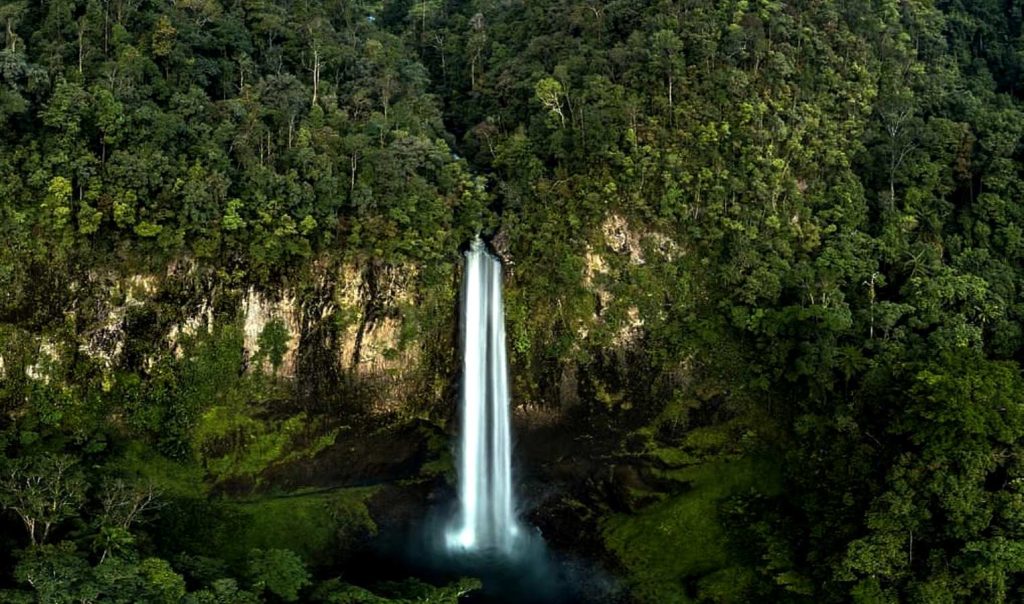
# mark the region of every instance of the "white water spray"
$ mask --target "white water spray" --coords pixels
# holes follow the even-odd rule
[[[511,483],[511,442],[509,420],[510,403],[502,294],[502,268],[499,260],[489,253],[478,237],[466,253],[462,304],[463,352],[463,373],[461,393],[461,440],[459,452],[459,513],[447,535],[449,550],[511,552],[518,533]]]

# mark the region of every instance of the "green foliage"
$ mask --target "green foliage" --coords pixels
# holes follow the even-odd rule
[[[280,368],[284,355],[288,348],[288,344],[292,337],[289,333],[285,324],[279,319],[275,318],[268,322],[264,327],[259,335],[258,341],[260,354],[265,354],[275,372]]]
[[[256,594],[239,588],[236,579],[220,579],[213,582],[210,587],[188,595],[184,601],[188,604],[259,604],[260,600]]]
[[[175,572],[169,564],[163,560],[150,558],[142,561],[140,565],[140,571],[149,587],[154,602],[170,604],[176,602],[180,602],[185,593],[185,583],[183,578]]]
[[[45,545],[29,550],[15,570],[15,577],[21,582],[32,585],[40,600],[47,602],[73,602],[80,599],[94,599],[98,594],[100,588],[92,583],[91,568],[85,560],[77,556],[73,544],[65,542],[58,545]]]
[[[956,354],[946,354],[912,374],[907,390],[911,400],[891,430],[904,435],[917,446],[903,453],[888,470],[884,491],[875,499],[867,517],[868,534],[850,543],[843,565],[843,577],[848,580],[874,578],[890,584],[906,584],[909,591],[932,591],[939,576],[946,592],[964,598],[983,593],[994,601],[1000,601],[1012,574],[1020,571],[1021,556],[1014,535],[1017,510],[1024,502],[1014,485],[994,492],[989,486],[995,475],[1013,484],[1019,471],[1013,453],[1024,431],[1018,404],[1024,394],[1024,379],[1014,365],[984,359],[975,352],[966,351]],[[944,568],[951,565],[963,571],[957,577],[944,577]],[[949,519],[940,525],[930,521],[937,517]],[[927,559],[920,561],[921,552],[927,552]]]
[[[279,549],[261,550],[257,549],[250,552],[248,563],[248,573],[256,592],[267,591],[275,595],[285,602],[292,602],[297,601],[301,589],[310,584],[310,576],[301,559],[295,553],[285,549]]]
[[[337,579],[324,582],[313,593],[314,601],[329,604],[457,604],[463,596],[481,588],[482,584],[478,579],[463,578],[451,584],[439,587],[413,579],[396,583],[385,583],[375,587],[373,591],[344,583]]]
[[[112,604],[128,604],[141,601],[169,604],[182,601],[186,593],[184,578],[177,574],[165,560],[149,558],[136,563],[114,558],[103,561],[94,567],[67,541],[56,545],[43,545],[26,550],[15,570],[15,576],[19,582],[30,585],[37,601],[57,604],[87,601],[108,602]]]

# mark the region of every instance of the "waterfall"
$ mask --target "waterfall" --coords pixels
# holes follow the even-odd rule
[[[465,254],[465,269],[462,296],[463,370],[461,394],[461,437],[459,451],[459,512],[446,538],[450,550],[511,553],[518,532],[511,482],[511,445],[509,413],[510,403],[502,294],[502,265],[488,250],[478,237]]]

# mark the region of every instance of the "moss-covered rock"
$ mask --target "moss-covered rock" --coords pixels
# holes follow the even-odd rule
[[[743,571],[730,556],[727,534],[721,523],[719,507],[731,495],[754,490],[772,494],[780,489],[780,478],[777,467],[764,459],[745,457],[735,460],[715,461],[671,471],[672,478],[690,485],[688,490],[653,504],[634,514],[616,514],[602,523],[602,534],[607,547],[625,567],[634,597],[640,602],[685,603],[700,599],[718,602],[743,602]]]
[[[298,553],[309,565],[314,566],[332,562],[339,551],[355,551],[377,532],[377,528],[367,509],[366,501],[375,491],[377,487],[364,487],[323,492],[298,493],[231,503],[231,507],[244,518],[243,530],[232,536],[231,542],[223,544],[226,552],[240,559],[254,549],[286,549]]]

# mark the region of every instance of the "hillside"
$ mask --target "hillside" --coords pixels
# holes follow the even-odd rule
[[[1024,4],[1015,0],[727,0],[473,0],[349,1],[323,0],[0,0],[0,602],[457,602],[477,592],[474,578],[431,575],[387,560],[394,540],[419,526],[453,498],[462,252],[478,232],[503,260],[518,483],[525,520],[542,533],[581,602],[1005,602],[1024,596],[1024,149]]]

